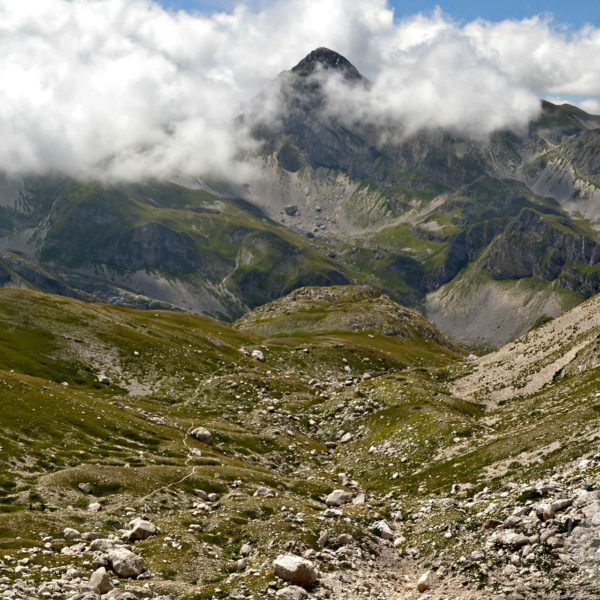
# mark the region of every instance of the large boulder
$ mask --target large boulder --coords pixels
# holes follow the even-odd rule
[[[311,561],[295,555],[288,554],[278,556],[273,563],[276,575],[285,581],[294,585],[304,587],[309,587],[318,582],[318,573],[314,565]]]
[[[111,581],[110,577],[108,573],[104,567],[100,567],[92,573],[89,583],[90,588],[96,593],[101,595],[109,593],[114,587]]]
[[[203,427],[197,427],[191,431],[191,436],[195,439],[205,444],[209,445],[213,443],[212,433],[207,429]]]
[[[140,518],[136,518],[129,523],[129,527],[130,529],[127,535],[128,540],[133,542],[147,539],[152,536],[156,535],[158,531],[155,525],[150,521]]]
[[[108,554],[108,560],[112,569],[119,577],[126,578],[136,578],[143,572],[144,566],[144,562],[143,558],[135,554],[126,548],[124,547],[118,547],[111,550]]]
[[[352,502],[352,494],[348,491],[337,489],[332,492],[327,496],[326,501],[327,506],[332,507],[339,507],[348,504]]]

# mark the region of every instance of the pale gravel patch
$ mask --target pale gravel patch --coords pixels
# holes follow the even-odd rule
[[[575,359],[578,352],[595,341],[595,337],[600,329],[600,299],[596,298],[591,299],[543,326],[508,344],[495,352],[484,356],[475,361],[473,372],[452,384],[452,392],[462,398],[482,401],[492,405],[504,400],[533,394],[551,382],[557,373]]]

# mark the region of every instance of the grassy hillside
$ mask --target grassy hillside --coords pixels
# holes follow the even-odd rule
[[[270,561],[283,551],[308,552],[323,571],[317,594],[342,599],[348,590],[346,579],[360,568],[381,592],[413,594],[419,572],[437,564],[449,569],[438,592],[462,589],[466,598],[477,597],[479,587],[501,590],[503,586],[485,571],[487,561],[460,561],[461,555],[483,547],[483,520],[503,516],[524,488],[594,453],[598,417],[595,368],[588,369],[583,377],[564,377],[548,389],[519,401],[512,399],[493,409],[453,394],[451,385],[475,367],[420,317],[363,287],[304,290],[255,312],[232,328],[210,319],[164,311],[140,311],[81,302],[25,290],[0,290],[0,382],[3,404],[0,413],[0,550],[15,561],[28,556],[26,579],[35,589],[74,566],[89,577],[89,554],[70,554],[62,533],[65,526],[117,537],[133,515],[144,515],[160,527],[161,533],[133,546],[144,559],[153,591],[188,600],[254,593],[260,598],[282,584],[274,582]],[[341,486],[363,501],[343,507],[341,517],[326,514],[325,496]],[[383,518],[391,525],[396,543],[381,539],[371,527]],[[0,571],[12,584],[23,580],[23,572],[5,559]],[[212,431],[212,446],[196,440],[189,433],[200,425]],[[351,535],[345,545],[350,561],[336,554],[340,534]],[[389,569],[407,574],[406,580],[384,578]],[[30,553],[45,534],[46,553]],[[369,597],[357,579],[353,598]],[[560,576],[552,585],[568,589],[569,577]],[[238,563],[244,543],[250,545],[244,566]],[[587,477],[597,476],[599,465],[593,462]],[[100,502],[100,512],[89,512],[90,502]],[[203,493],[217,493],[219,499],[203,500]],[[549,574],[539,580],[542,589],[551,582]],[[488,559],[503,568],[505,558]],[[273,492],[255,496],[261,486]]]

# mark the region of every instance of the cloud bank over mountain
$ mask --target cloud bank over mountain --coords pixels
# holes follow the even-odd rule
[[[0,0],[0,137],[0,169],[12,174],[61,172],[78,177],[105,177],[128,180],[183,175],[248,177],[252,166],[238,157],[254,144],[244,132],[236,130],[235,119],[251,99],[283,70],[289,68],[316,46],[327,46],[347,56],[372,82],[371,90],[349,94],[334,80],[329,87],[331,110],[340,112],[347,120],[367,120],[407,136],[424,127],[448,127],[476,137],[503,127],[521,127],[539,111],[539,97],[581,96],[583,107],[597,107],[600,94],[600,30],[590,26],[573,32],[540,18],[521,21],[455,23],[440,12],[397,22],[385,0],[275,0],[254,11],[241,3],[229,13],[207,15],[167,11],[151,0]]]

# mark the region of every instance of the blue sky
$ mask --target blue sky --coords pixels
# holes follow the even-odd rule
[[[460,21],[467,21],[480,17],[494,21],[510,18],[520,19],[542,13],[551,13],[554,17],[556,23],[579,27],[587,23],[600,26],[600,1],[596,0],[483,0],[479,1],[471,0],[440,0],[436,1],[410,0],[394,0],[389,3],[394,7],[398,18],[411,15],[417,12],[429,12],[439,5],[448,14]],[[162,5],[174,8],[210,12],[218,10],[228,10],[238,2],[234,0],[158,0]]]

